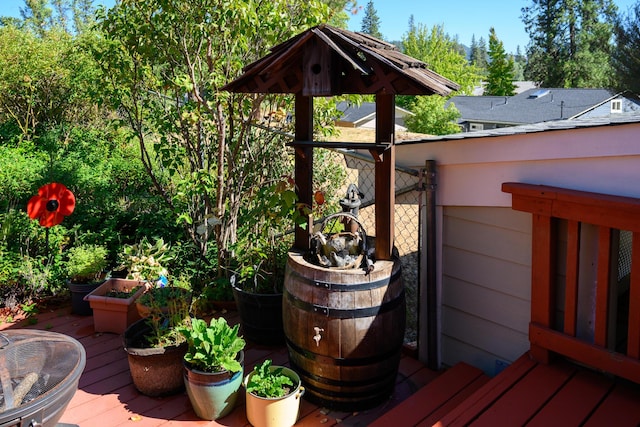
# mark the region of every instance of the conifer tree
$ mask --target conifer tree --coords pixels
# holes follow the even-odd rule
[[[637,28],[640,28],[640,2],[637,2],[627,13],[618,17],[615,27],[616,45],[612,54],[612,61],[616,78],[614,83],[614,87],[621,91],[628,90],[636,94],[640,94],[640,80],[637,73],[640,69],[640,33]]]
[[[361,28],[361,32],[369,35],[378,39],[382,39],[383,37],[380,31],[380,26],[381,24],[380,19],[378,16],[372,0],[370,0],[365,8],[365,14],[362,21]]]
[[[530,6],[522,8],[522,18],[531,41],[527,51],[528,61],[525,77],[535,81],[546,87],[608,87],[613,73],[610,66],[610,57],[612,46],[613,24],[617,8],[612,0],[530,0]]]
[[[513,82],[514,78],[514,63],[512,58],[506,55],[502,41],[497,38],[494,27],[490,28],[489,45],[489,54],[490,61],[488,65],[488,70],[487,85],[484,92],[485,95],[502,96],[510,96],[514,95],[516,86]]]

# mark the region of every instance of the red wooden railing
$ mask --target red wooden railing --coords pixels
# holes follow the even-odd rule
[[[571,190],[547,186],[516,183],[503,183],[502,191],[512,194],[512,207],[516,210],[532,213],[532,277],[530,339],[532,358],[547,364],[553,354],[559,354],[597,369],[640,383],[640,199]],[[612,264],[613,235],[615,230],[629,230],[632,234],[632,244],[627,339],[626,351],[622,354],[612,350],[609,333],[610,329],[612,284],[611,273],[616,266]],[[578,316],[578,291],[580,264],[580,229],[583,224],[591,224],[597,227],[597,277],[593,340],[585,340],[576,337],[576,327]],[[557,253],[559,238],[566,239],[566,262],[564,306],[558,307],[556,287],[563,284],[558,282]],[[566,236],[559,236],[559,220],[567,220]],[[564,312],[563,322],[556,322],[555,315]],[[556,324],[563,324],[560,331]]]

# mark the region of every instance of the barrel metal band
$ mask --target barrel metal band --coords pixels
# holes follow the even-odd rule
[[[337,319],[363,318],[374,316],[391,311],[405,303],[405,291],[403,288],[401,292],[397,297],[378,306],[352,309],[339,309],[320,305],[301,300],[285,289],[285,294],[289,302],[295,307],[307,312],[317,313],[329,317]]]
[[[342,283],[335,283],[312,279],[303,275],[296,271],[291,271],[290,274],[295,276],[298,282],[329,290],[338,291],[351,291],[376,289],[385,286],[394,281],[399,279],[401,272],[401,268],[399,268],[392,272],[391,276],[376,281],[355,283],[350,284]]]

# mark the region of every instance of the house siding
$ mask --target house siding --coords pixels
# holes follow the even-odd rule
[[[531,238],[531,219],[529,215],[506,208],[478,207],[445,207],[443,212],[442,247],[442,364],[451,366],[462,360],[481,369],[492,376],[503,366],[512,362],[528,349],[528,325],[530,316]]]

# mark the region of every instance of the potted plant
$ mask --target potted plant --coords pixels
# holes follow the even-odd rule
[[[89,302],[85,301],[84,297],[99,286],[105,279],[106,274],[105,269],[107,265],[107,248],[97,245],[82,244],[69,249],[67,253],[67,260],[65,264],[66,272],[68,277],[67,284],[72,296],[72,313],[80,315],[91,315],[92,311]]]
[[[146,282],[144,293],[136,301],[136,305],[138,312],[143,319],[153,314],[156,315],[168,315],[175,307],[176,301],[181,301],[181,304],[190,308],[192,295],[190,290],[185,285],[170,285],[164,275],[154,283]]]
[[[189,311],[190,301],[180,292],[173,292],[177,290],[186,291],[186,289],[174,286],[164,286],[148,289],[139,299],[146,298],[143,319],[135,322],[126,329],[123,336],[124,348],[127,353],[130,371],[135,387],[143,394],[150,396],[160,396],[172,394],[184,389],[182,361],[187,350],[187,343],[184,335],[179,332],[179,328],[185,326],[189,321]]]
[[[243,335],[247,340],[266,345],[278,345],[284,343],[284,333],[282,321],[282,294],[287,255],[292,243],[292,235],[285,234],[301,217],[297,208],[297,199],[292,182],[286,179],[262,188],[255,197],[255,204],[246,216],[247,220],[243,224],[245,237],[238,240],[233,249],[234,264],[231,269],[234,273],[230,280],[235,300],[241,320]]]
[[[243,383],[246,391],[246,412],[248,421],[255,427],[289,427],[294,425],[297,421],[299,413],[300,400],[305,391],[301,384],[300,377],[291,369],[281,366],[273,366],[271,359],[265,359],[262,364],[255,366],[253,371],[246,376]]]
[[[166,265],[172,258],[170,251],[170,245],[164,242],[162,238],[156,239],[154,243],[149,242],[147,238],[143,237],[139,243],[124,246],[120,257],[120,263],[116,270],[119,271],[123,270],[127,272],[126,278],[134,280],[153,281],[157,280],[162,276],[168,276]]]
[[[138,244],[125,245],[120,256],[120,264],[116,270],[127,270],[127,279],[117,278],[111,278],[85,297],[90,302],[94,316],[94,327],[97,332],[106,332],[123,333],[127,327],[141,318],[137,310],[135,302],[147,288],[145,284],[149,281],[155,282],[159,277],[168,275],[165,265],[171,258],[169,252],[170,247],[160,237],[152,245],[145,236]],[[123,292],[128,296],[124,298],[111,294],[115,292]],[[129,294],[125,293],[134,288],[136,292]]]
[[[94,328],[95,332],[110,332],[119,334],[123,333],[128,326],[141,318],[134,303],[137,298],[144,292],[144,286],[145,282],[141,281],[118,278],[110,278],[103,283],[84,297],[85,301],[89,302],[93,312]]]
[[[187,340],[187,351],[184,357],[184,379],[186,390],[195,413],[198,417],[208,420],[213,420],[223,417],[229,413],[234,407],[243,377],[244,355],[245,340],[238,335],[239,327],[238,323],[231,327],[223,317],[211,319],[210,323],[198,318],[191,318],[189,325],[178,328]]]

